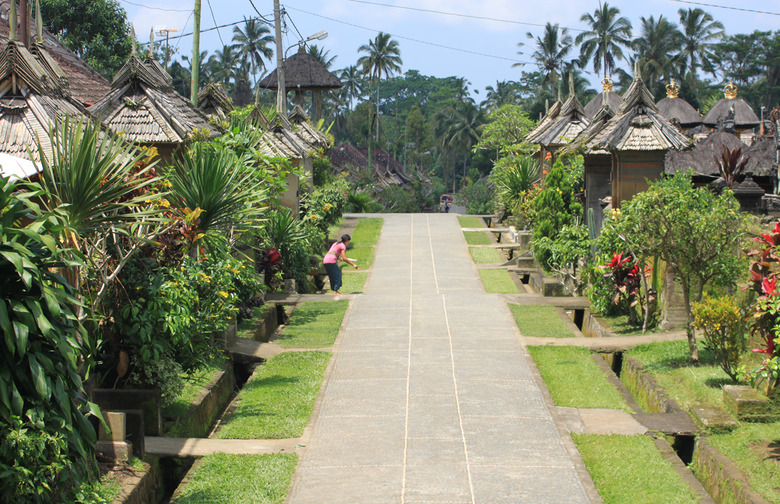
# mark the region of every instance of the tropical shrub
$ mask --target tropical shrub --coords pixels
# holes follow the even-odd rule
[[[319,252],[324,242],[324,235],[317,224],[309,224],[295,217],[289,209],[279,208],[270,215],[260,236],[260,244],[261,252],[256,266],[265,276],[265,282],[271,288],[276,288],[283,278],[295,279],[297,284],[301,290],[306,289],[310,282],[308,278],[312,271],[310,254]],[[318,217],[320,221],[326,221],[330,208]],[[309,217],[309,221],[316,222],[318,214],[314,213],[315,219]],[[275,279],[277,272],[281,273],[282,279]]]
[[[305,210],[301,219],[308,223],[317,227],[322,233],[326,233],[329,226],[336,223],[340,219],[343,214],[346,201],[346,191],[341,187],[334,185],[318,188],[303,198],[302,205]]]
[[[587,229],[580,225],[564,225],[554,239],[545,236],[534,241],[534,250],[536,254],[548,257],[548,268],[569,280],[573,286],[572,293],[578,295],[583,288],[582,280],[578,273],[580,266],[585,264],[590,255],[590,242]]]
[[[456,197],[458,199],[464,203],[468,214],[480,215],[493,213],[493,208],[494,190],[486,179],[481,179],[462,188]]]
[[[329,158],[323,154],[319,154],[312,158],[312,182],[315,187],[319,187],[325,185],[330,182],[332,178],[331,171],[332,166]]]
[[[500,159],[495,166],[490,177],[496,188],[496,200],[506,211],[514,215],[521,213],[521,206],[533,188],[537,186],[540,181],[541,169],[537,160],[529,156],[516,156],[512,155]]]
[[[0,325],[3,335],[0,354],[0,491],[7,502],[68,502],[78,497],[79,486],[97,476],[93,447],[96,438],[94,429],[86,417],[98,413],[97,407],[86,400],[78,362],[88,355],[83,345],[86,334],[74,310],[80,305],[71,287],[57,271],[80,266],[73,251],[63,247],[56,237],[64,235],[67,217],[59,210],[42,216],[33,200],[40,200],[45,193],[33,185],[30,192],[14,195],[17,185],[0,176]]]
[[[703,301],[693,304],[694,328],[700,331],[704,338],[705,345],[713,354],[718,364],[729,377],[736,382],[743,355],[747,351],[748,342],[745,315],[732,297],[714,297],[705,296]]]
[[[575,197],[579,189],[577,182],[579,176],[575,165],[568,174],[560,158],[553,166],[546,176],[540,193],[534,200],[534,225],[533,238],[534,244],[543,237],[554,240],[564,225],[575,223],[582,213],[582,205],[577,202]],[[544,248],[534,250],[537,261],[546,269],[550,269],[550,249]]]
[[[642,280],[649,275],[647,268],[642,266],[640,262],[627,253],[615,253],[609,263],[599,266],[604,271],[603,278],[608,281],[612,289],[612,297],[611,304],[620,307],[620,311],[627,314],[631,325],[639,325],[639,319],[637,315],[637,307],[642,308]]]

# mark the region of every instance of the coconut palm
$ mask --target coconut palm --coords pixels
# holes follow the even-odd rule
[[[249,19],[245,18],[243,30],[238,26],[234,27],[233,32],[233,41],[238,49],[240,55],[245,58],[249,59],[252,65],[252,72],[256,86],[257,80],[257,74],[259,70],[265,67],[263,59],[270,59],[273,55],[273,50],[269,46],[275,42],[274,36],[270,34],[270,29],[264,24],[259,23],[257,19]]]
[[[491,85],[486,86],[486,99],[480,105],[485,108],[488,112],[499,108],[504,105],[515,105],[521,100],[520,91],[516,82],[512,81],[497,81],[495,87]]]
[[[651,88],[655,87],[662,79],[667,80],[675,73],[674,64],[676,60],[676,53],[680,50],[682,42],[682,35],[676,26],[660,15],[656,21],[652,15],[648,18],[640,17],[641,25],[640,31],[641,35],[634,40],[633,45],[639,62],[642,68],[642,72]]]
[[[341,91],[344,95],[348,104],[348,110],[351,110],[353,99],[357,99],[362,96],[365,90],[364,87],[364,81],[357,67],[355,66],[350,66],[340,71],[339,78],[342,84]]]
[[[581,20],[590,26],[590,30],[580,33],[575,40],[576,44],[580,45],[580,52],[579,65],[583,68],[593,59],[593,71],[598,75],[604,69],[605,74],[611,74],[615,67],[615,62],[623,59],[623,53],[621,47],[631,48],[631,41],[632,25],[626,17],[619,17],[620,10],[610,6],[605,2],[596,9],[593,14],[587,13],[582,15]]]
[[[235,46],[226,45],[221,49],[216,51],[209,59],[207,65],[213,82],[218,82],[229,88],[231,80],[236,76],[236,69],[240,63],[240,55]]]
[[[572,64],[566,59],[573,45],[573,41],[566,28],[560,28],[558,24],[552,24],[548,22],[545,27],[543,35],[534,37],[532,33],[528,32],[525,36],[535,41],[535,51],[531,56],[544,76],[542,85],[548,85],[553,94],[558,85],[558,82],[565,69]]]
[[[482,126],[486,121],[484,110],[476,105],[471,101],[458,102],[455,107],[447,107],[437,112],[434,118],[435,122],[434,133],[442,149],[447,151],[451,154],[463,153],[464,171],[465,176],[468,157],[472,148],[480,139]],[[453,181],[454,177],[454,165],[453,167]]]
[[[315,44],[313,44],[308,46],[307,52],[313,57],[328,70],[332,67],[333,63],[338,56],[330,56],[330,51],[321,48]]]
[[[716,42],[724,36],[724,26],[719,22],[714,20],[712,16],[698,8],[693,9],[682,9],[678,10],[680,17],[680,24],[682,28],[682,49],[678,57],[682,73],[691,72],[691,78],[695,81],[696,70],[702,66],[707,72],[714,74],[715,69],[712,61],[714,57],[712,50]]]
[[[359,59],[357,64],[362,67],[363,73],[369,75],[376,85],[376,141],[379,142],[379,84],[383,76],[390,77],[395,73],[401,71],[402,60],[400,54],[400,50],[397,41],[391,39],[390,35],[380,31],[374,40],[370,41],[368,45],[361,45],[358,49],[358,53],[367,53]]]

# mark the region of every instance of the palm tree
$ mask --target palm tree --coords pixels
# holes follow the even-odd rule
[[[352,103],[353,99],[357,99],[364,94],[364,81],[356,66],[350,66],[340,71],[339,78],[342,84],[341,92],[343,93],[348,103],[348,110],[351,110]]]
[[[379,142],[379,83],[383,76],[388,77],[396,72],[400,72],[402,62],[397,41],[391,39],[390,35],[380,31],[374,40],[370,41],[368,45],[361,45],[358,49],[358,53],[368,53],[358,60],[358,65],[362,67],[363,73],[370,75],[371,79],[376,82],[376,141]]]
[[[697,68],[702,67],[708,72],[714,74],[715,69],[712,60],[714,56],[712,52],[714,42],[722,38],[724,34],[724,26],[719,22],[714,20],[712,16],[698,8],[693,9],[680,9],[679,12],[682,29],[682,49],[678,56],[681,68],[681,74],[685,74],[687,70],[691,75],[692,83],[695,83]]]
[[[549,84],[553,94],[557,86],[560,76],[571,63],[565,60],[572,47],[573,41],[566,28],[561,29],[558,24],[552,24],[548,22],[545,27],[544,34],[540,37],[535,37],[530,31],[526,34],[529,39],[535,40],[535,44],[536,50],[531,56],[544,76],[542,83],[543,86]]]
[[[237,51],[235,45],[225,45],[221,50],[217,50],[209,59],[207,65],[210,71],[212,81],[221,83],[229,88],[231,79],[235,76],[237,67],[239,66],[240,59],[240,55]]]
[[[243,57],[249,59],[252,64],[252,72],[256,86],[257,80],[257,71],[265,67],[263,58],[270,59],[273,55],[273,50],[269,45],[275,43],[275,37],[270,34],[270,29],[265,25],[260,23],[255,19],[244,19],[244,30],[237,26],[233,30],[233,41],[239,49],[239,54]]]
[[[308,46],[308,53],[312,56],[329,71],[333,64],[337,56],[330,56],[330,51],[321,49],[320,47],[314,44]]]
[[[480,139],[482,126],[485,122],[485,111],[470,101],[457,102],[456,107],[447,107],[437,112],[434,118],[435,122],[434,133],[442,149],[447,151],[451,154],[463,153],[464,157],[463,175],[465,179],[468,157],[472,148]],[[455,177],[453,164],[453,187]],[[445,174],[445,186],[446,184],[446,172]]]
[[[480,105],[490,111],[497,109],[504,105],[513,104],[517,104],[521,98],[517,83],[512,81],[497,81],[496,86],[486,86],[486,98]]]
[[[682,40],[682,35],[676,26],[660,15],[657,22],[652,15],[648,18],[640,17],[641,23],[641,35],[634,40],[633,44],[636,54],[636,58],[640,63],[643,74],[647,80],[650,87],[654,88],[661,80],[668,80],[674,72],[674,64],[676,60],[675,53],[680,51]]]
[[[587,23],[591,29],[577,35],[575,42],[580,46],[580,55],[579,64],[583,69],[593,58],[593,69],[596,74],[600,74],[602,67],[606,75],[611,74],[615,66],[615,62],[623,59],[623,53],[621,47],[631,47],[632,25],[626,17],[618,17],[620,10],[610,6],[605,2],[591,14],[587,13],[582,15],[581,21]]]

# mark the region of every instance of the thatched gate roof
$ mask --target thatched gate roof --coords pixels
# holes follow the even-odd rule
[[[336,76],[331,73],[315,58],[304,51],[302,47],[297,53],[286,59],[284,65],[285,89],[290,90],[330,90],[342,88],[342,84]],[[259,88],[278,89],[278,70],[274,69],[271,73],[258,83]]]

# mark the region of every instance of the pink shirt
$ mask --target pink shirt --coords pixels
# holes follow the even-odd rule
[[[342,252],[346,250],[345,244],[341,242],[335,242],[331,247],[327,254],[324,256],[323,261],[324,264],[328,264],[337,263],[338,259]]]

